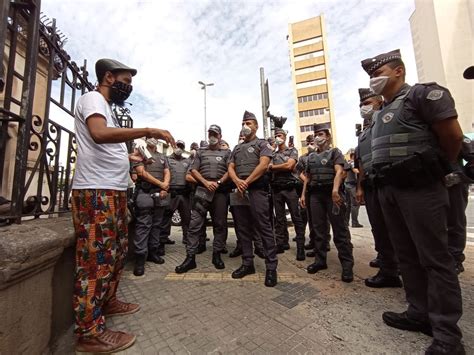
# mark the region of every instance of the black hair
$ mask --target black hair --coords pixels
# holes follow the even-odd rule
[[[403,63],[402,59],[395,59],[386,64],[392,69],[396,69],[394,68],[401,66],[403,69],[403,78],[405,78],[406,70],[404,62]]]

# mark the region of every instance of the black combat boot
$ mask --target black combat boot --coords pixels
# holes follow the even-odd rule
[[[314,263],[309,265],[307,268],[307,273],[312,274],[314,274],[321,270],[324,270],[328,268],[326,263],[320,262],[322,261],[318,261]]]
[[[272,287],[276,286],[277,282],[277,271],[275,270],[266,270],[266,274],[265,278],[264,285],[268,287]]]
[[[353,269],[352,265],[343,265],[342,268],[341,280],[348,283],[352,282],[354,277],[353,273]]]
[[[141,255],[141,254],[135,256],[135,264],[133,274],[136,276],[143,276],[145,272],[145,265],[146,255]]]
[[[232,278],[235,279],[239,279],[251,274],[255,274],[255,269],[254,265],[241,265],[239,268],[232,273]]]
[[[166,261],[161,257],[159,256],[158,249],[150,249],[148,253],[147,260],[156,264],[162,264]]]
[[[212,264],[214,265],[216,269],[224,269],[225,267],[225,265],[221,258],[221,253],[219,252],[213,252],[212,260]]]
[[[305,251],[304,244],[302,243],[297,245],[296,259],[297,261],[301,261],[305,260]]]
[[[187,255],[186,258],[181,265],[180,265],[175,268],[175,272],[178,274],[185,273],[190,270],[195,269],[197,266],[195,260],[195,256],[193,255]]]
[[[199,245],[198,246],[196,254],[197,252],[197,254],[201,254],[205,252],[207,249],[205,244],[201,244]]]

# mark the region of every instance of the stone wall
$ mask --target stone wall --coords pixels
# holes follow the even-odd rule
[[[55,218],[34,220],[20,225],[11,225],[0,229],[0,312],[2,320],[0,324],[0,354],[16,354],[20,353],[31,354],[48,352],[50,347],[73,323],[72,300],[74,261],[74,239],[72,223],[70,216]]]

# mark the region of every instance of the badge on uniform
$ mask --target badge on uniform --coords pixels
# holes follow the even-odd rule
[[[221,161],[222,159],[222,157],[218,156],[216,157],[216,161]]]
[[[246,150],[250,153],[252,153],[256,150],[252,147],[250,147]]]
[[[162,159],[160,159],[160,163],[163,164],[164,164],[164,160]]]
[[[388,123],[393,119],[394,115],[394,113],[392,112],[390,112],[386,114],[381,118],[383,122],[384,123]]]
[[[324,165],[326,165],[328,162],[328,160],[324,158],[324,159],[321,160],[321,164]]]
[[[435,101],[441,99],[443,95],[443,91],[441,90],[431,90],[428,94],[426,98],[430,100]]]

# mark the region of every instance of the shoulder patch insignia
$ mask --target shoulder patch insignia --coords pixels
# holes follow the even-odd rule
[[[384,123],[388,123],[393,119],[394,115],[394,113],[392,112],[390,112],[386,114],[381,118],[383,122]]]
[[[250,153],[252,153],[256,150],[252,147],[250,147],[246,150]]]
[[[441,90],[431,90],[428,94],[426,98],[430,100],[435,101],[441,99],[443,95],[443,91]]]

